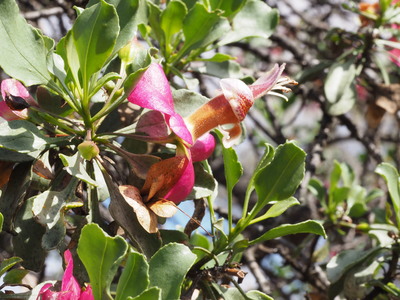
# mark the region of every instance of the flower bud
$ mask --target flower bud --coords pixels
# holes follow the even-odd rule
[[[84,159],[89,160],[90,160],[97,156],[99,153],[100,152],[98,146],[92,141],[85,141],[78,145],[78,150],[80,154]]]

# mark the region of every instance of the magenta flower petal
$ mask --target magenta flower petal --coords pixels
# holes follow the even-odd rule
[[[5,101],[1,101],[0,104],[0,117],[1,117],[8,121],[16,120],[21,119],[25,119],[28,117],[27,113],[27,109],[23,109],[22,111],[14,111],[9,108]]]
[[[192,190],[193,189],[195,177],[193,163],[191,157],[188,157],[188,162],[181,176],[177,182],[169,191],[164,197],[164,198],[169,200],[177,204],[178,204],[184,200],[185,200]]]
[[[141,107],[157,111],[163,113],[169,126],[174,133],[190,144],[193,143],[192,138],[183,120],[179,115],[175,113],[172,94],[169,83],[161,66],[157,64],[152,63],[142,76],[132,92],[128,97],[129,101]]]
[[[197,139],[195,143],[190,149],[193,163],[194,162],[202,161],[208,158],[213,152],[215,148],[216,144],[216,143],[215,139],[213,135],[209,133],[206,133],[198,139]]]
[[[86,290],[81,293],[79,300],[94,300],[94,298],[91,286],[89,284],[86,288]]]
[[[166,116],[167,121],[172,131],[181,138],[185,141],[191,145],[193,144],[193,139],[191,134],[187,127],[183,119],[179,114],[175,113],[174,114],[170,116]]]
[[[66,268],[62,279],[62,286],[61,291],[68,291],[68,293],[65,293],[65,299],[75,299],[70,297],[76,297],[77,300],[78,299],[81,292],[81,288],[80,288],[79,284],[73,275],[73,262],[72,255],[69,249],[64,252],[64,259],[66,264]]]
[[[37,299],[44,300],[48,300],[57,299],[58,295],[58,292],[51,291],[51,289],[50,288],[54,286],[50,283],[47,284],[43,285],[43,286],[39,292],[38,297]]]

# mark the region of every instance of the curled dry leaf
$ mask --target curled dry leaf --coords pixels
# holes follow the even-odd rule
[[[175,203],[171,201],[164,199],[160,199],[160,200],[148,204],[149,209],[153,211],[156,215],[164,218],[168,218],[173,216],[177,211],[178,210]]]
[[[136,187],[128,185],[122,185],[124,186],[119,186],[119,190],[121,194],[124,198],[127,203],[132,207],[137,217],[139,222],[146,231],[150,233],[155,233],[158,231],[157,224],[157,218],[156,214],[152,211],[143,203],[142,198],[139,191]]]

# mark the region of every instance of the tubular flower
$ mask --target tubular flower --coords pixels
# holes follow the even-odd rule
[[[10,121],[20,119],[25,119],[28,117],[28,113],[27,109],[31,106],[35,106],[37,105],[34,99],[30,95],[27,89],[18,81],[14,79],[6,79],[1,82],[1,94],[4,101],[0,101],[0,117],[4,118],[5,120]]]
[[[159,112],[163,115],[168,126],[175,135],[175,142],[178,146],[177,155],[185,156],[189,162],[175,186],[171,188],[164,197],[174,202],[178,203],[184,200],[190,192],[194,183],[194,171],[192,163],[206,159],[212,153],[215,146],[214,137],[208,132],[219,126],[225,134],[223,140],[224,145],[228,147],[236,143],[241,134],[240,122],[244,119],[254,100],[268,94],[273,94],[285,97],[281,94],[275,93],[274,90],[280,90],[284,92],[290,91],[285,84],[297,84],[287,77],[280,77],[285,67],[276,65],[273,69],[249,86],[237,79],[222,79],[220,83],[223,92],[202,106],[186,118],[182,118],[179,114],[175,112],[172,94],[168,81],[161,66],[157,64],[151,64],[128,97],[129,101],[139,106]],[[183,148],[178,145],[183,145]]]
[[[55,299],[60,300],[94,300],[91,287],[89,284],[83,292],[73,274],[73,261],[71,253],[68,249],[64,253],[64,259],[66,264],[66,268],[62,279],[61,290],[60,292],[55,292],[50,289],[54,286],[49,283],[44,285],[40,291],[37,300],[51,300]]]

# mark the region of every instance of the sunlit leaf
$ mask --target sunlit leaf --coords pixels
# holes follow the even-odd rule
[[[40,34],[29,25],[19,12],[17,4],[14,0],[5,0],[0,2],[0,66],[8,75],[21,81],[27,86],[39,84],[47,84],[51,79],[50,75],[47,69],[46,58],[48,51],[46,48],[44,39]]]
[[[294,224],[286,224],[280,225],[268,231],[258,238],[254,240],[250,241],[250,245],[257,244],[269,240],[288,235],[300,233],[310,233],[320,235],[326,238],[326,234],[323,226],[318,222],[312,220],[308,220],[300,223]]]
[[[85,163],[84,159],[80,156],[79,152],[77,152],[72,156],[67,156],[63,154],[60,153],[59,156],[64,166],[65,166],[65,170],[71,175],[85,182],[94,186],[98,186],[97,185],[96,181],[92,179],[85,169]]]
[[[176,299],[180,299],[181,287],[186,274],[195,261],[197,256],[191,252],[189,248],[181,244],[172,243],[166,245],[158,250],[150,260],[149,264],[150,284],[151,287],[159,287],[162,292],[162,300]]]
[[[78,245],[77,252],[88,273],[90,279],[90,283],[93,290],[93,294],[96,300],[105,299],[113,299],[110,293],[110,286],[119,265],[126,253],[128,246],[124,239],[119,236],[113,237],[109,237],[98,225],[93,223],[85,226],[82,230]]]
[[[397,226],[400,230],[400,179],[399,174],[396,168],[391,165],[387,163],[381,163],[376,169],[376,173],[380,174],[385,180],[387,184],[390,196],[391,196],[397,222]]]
[[[140,253],[131,251],[128,255],[128,258],[125,265],[117,286],[116,296],[115,300],[124,300],[128,297],[136,297],[146,290],[150,282],[148,273],[149,267],[145,257]]]
[[[274,32],[275,28],[278,24],[279,18],[278,9],[271,9],[265,2],[254,0],[249,0],[233,19],[232,30],[224,36],[224,38],[217,44],[224,45],[241,40],[248,37],[260,37],[266,39]]]

